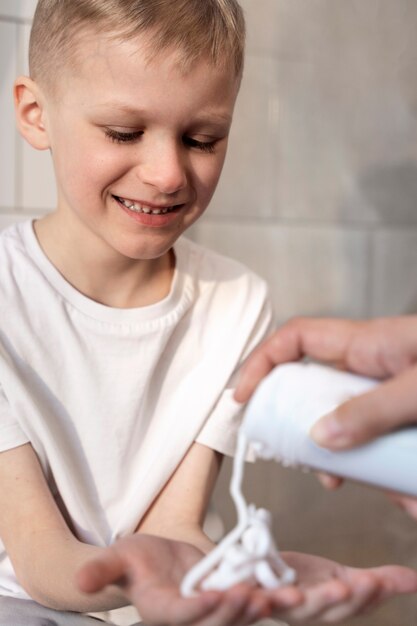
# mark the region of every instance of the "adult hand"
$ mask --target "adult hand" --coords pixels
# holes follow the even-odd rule
[[[405,425],[417,424],[417,315],[359,321],[326,318],[320,319],[296,318],[285,324],[251,354],[242,369],[235,397],[238,402],[246,402],[260,381],[265,376],[277,365],[307,357],[362,375],[381,379],[385,381],[372,391],[347,401],[330,414],[319,420],[312,429],[311,435],[318,445],[335,450],[347,449],[366,442],[378,436]],[[393,494],[392,500],[417,519],[417,500]],[[337,488],[342,483],[341,479],[325,474],[318,474],[323,486],[332,489]]]
[[[187,544],[148,535],[136,534],[119,540],[105,551],[99,558],[84,565],[78,574],[77,581],[81,590],[87,593],[95,593],[110,584],[120,586],[128,600],[136,606],[142,619],[149,625],[226,626],[245,626],[265,617],[284,619],[299,624],[319,619],[323,623],[332,623],[355,615],[393,595],[417,592],[417,573],[407,568],[396,566],[389,566],[363,570],[342,566],[323,558],[293,553],[287,553],[283,555],[288,564],[296,570],[298,578],[297,585],[271,590],[264,590],[246,585],[239,585],[225,592],[205,592],[193,598],[181,598],[179,591],[179,585],[184,575],[203,555],[199,550]]]
[[[235,396],[236,401],[246,402],[262,378],[275,366],[290,361],[294,361],[307,357],[359,374],[386,380],[375,389],[343,404],[332,413],[320,420],[312,430],[312,436],[318,444],[334,450],[349,448],[370,440],[381,434],[386,433],[400,426],[417,423],[417,316],[405,316],[364,321],[297,318],[284,325],[252,353],[243,367]]]

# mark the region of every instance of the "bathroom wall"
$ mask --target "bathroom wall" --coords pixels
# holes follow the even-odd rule
[[[410,0],[243,0],[249,31],[247,62],[223,178],[207,216],[195,228],[195,239],[242,260],[268,279],[279,323],[295,315],[346,315],[357,317],[417,312],[417,98],[415,25],[417,21],[417,3]],[[358,566],[398,562],[417,567],[416,524],[371,489],[347,484],[337,494],[323,491],[313,476],[260,462],[246,470],[247,499],[268,507],[274,512],[275,533],[281,547],[312,552]],[[395,600],[371,616],[354,621],[359,626],[405,626],[416,621],[417,597]],[[234,523],[234,513],[226,488],[231,465],[227,460],[215,500],[229,527]]]
[[[0,123],[0,227],[18,219],[24,219],[29,215],[40,215],[55,205],[55,189],[49,153],[35,151],[22,141],[15,129],[13,109],[12,84],[17,73],[27,72],[27,51],[31,20],[36,4],[36,0],[0,0],[0,104],[1,108]]]
[[[239,101],[223,179],[205,221],[196,227],[196,239],[243,260],[269,280],[279,322],[297,314],[327,314],[361,316],[416,311],[417,285],[415,270],[417,263],[417,84],[414,72],[417,53],[414,34],[417,5],[411,0],[243,0],[248,22],[249,38],[245,76]]]
[[[244,77],[223,177],[207,215],[191,231],[193,239],[241,260],[268,280],[279,323],[295,315],[347,315],[355,317],[417,312],[417,97],[415,25],[417,21],[417,2],[409,0],[242,0],[248,22],[248,51]],[[347,485],[334,495],[323,491],[310,475],[282,469],[273,464],[261,463],[248,467],[246,481],[250,499],[273,510],[279,546],[313,552],[361,566],[397,561],[417,566],[416,525],[369,488]],[[45,213],[55,205],[55,192],[49,153],[34,151],[21,141],[14,129],[11,86],[15,73],[26,70],[27,41],[35,0],[0,0],[0,228],[15,220]],[[415,597],[392,602],[372,616],[354,622],[359,626],[407,626],[415,622],[417,606]],[[234,523],[234,513],[226,490],[231,464],[227,460],[214,498],[228,528]]]

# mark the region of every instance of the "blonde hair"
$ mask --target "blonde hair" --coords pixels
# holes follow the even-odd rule
[[[205,57],[215,66],[231,66],[238,78],[241,74],[243,67],[245,28],[243,12],[237,0],[38,0],[30,38],[29,55],[30,76],[46,86],[53,86],[64,67],[74,65],[82,50],[77,50],[77,40],[87,31],[108,35],[117,40],[129,40],[144,32],[149,34],[149,53],[154,55],[173,47],[179,50],[181,64],[185,72],[195,61]]]

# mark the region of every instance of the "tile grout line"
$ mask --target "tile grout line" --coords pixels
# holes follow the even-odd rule
[[[15,169],[14,182],[14,199],[15,207],[14,212],[18,213],[17,207],[22,204],[22,195],[21,191],[22,187],[21,174],[21,148],[18,131],[15,124],[14,140],[15,146],[15,152],[14,165]],[[19,72],[21,50],[20,49],[20,28],[18,24],[15,24],[15,75],[17,76]]]
[[[0,14],[0,22],[12,23],[17,25],[20,24],[31,24],[32,22],[33,21],[29,18],[19,17],[18,16],[14,17]]]
[[[25,212],[24,201],[24,195],[23,191],[24,187],[24,172],[23,141],[16,127],[15,134],[15,157],[16,169],[15,182],[16,186],[15,191],[15,199],[16,207],[15,211],[20,214]],[[31,24],[31,20],[20,23],[16,25],[16,29],[17,33],[16,38],[16,75],[25,72],[26,61],[25,56],[25,29],[27,25]]]

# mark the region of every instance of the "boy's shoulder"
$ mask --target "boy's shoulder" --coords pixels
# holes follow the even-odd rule
[[[12,298],[19,290],[23,283],[31,285],[29,277],[31,264],[27,246],[27,241],[32,225],[32,220],[24,220],[10,225],[0,231],[0,288],[1,298],[3,305],[5,296]]]
[[[24,248],[23,238],[24,238],[24,231],[31,227],[31,220],[25,220],[27,221],[13,223],[0,231],[0,258],[5,262],[8,257],[13,256]],[[0,263],[0,268],[4,268],[4,263]]]
[[[267,285],[266,281],[241,262],[237,260],[191,240],[187,237],[182,236],[177,242],[175,246],[175,250],[182,260],[185,271],[193,273],[196,279],[201,283],[205,283],[228,284],[230,288],[233,284],[238,285],[245,285],[255,290],[267,293]]]

